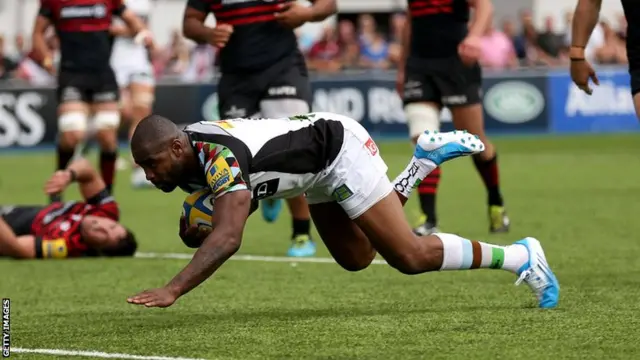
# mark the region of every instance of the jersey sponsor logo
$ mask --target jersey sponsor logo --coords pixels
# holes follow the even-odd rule
[[[43,258],[58,258],[58,259],[67,257],[68,251],[66,241],[64,238],[59,238],[57,239],[53,239],[49,240],[43,239],[42,244],[42,252]]]
[[[366,149],[367,149],[372,156],[374,156],[378,153],[378,149],[376,144],[375,143],[372,138],[369,138],[365,144]]]
[[[46,129],[44,119],[41,114],[41,109],[45,106],[47,99],[45,95],[35,92],[26,92],[20,93],[0,92],[0,148],[17,145],[27,147],[33,146],[41,143],[44,138]]]
[[[222,189],[226,186],[232,183],[231,170],[228,164],[224,158],[220,157],[214,163],[211,167],[207,175],[207,181],[210,186],[214,192],[216,192]]]
[[[533,85],[520,81],[506,81],[497,84],[490,88],[485,95],[484,100],[484,106],[488,114],[497,120],[509,124],[518,124],[528,122],[535,119],[544,111],[545,101],[543,94]]]
[[[353,192],[345,183],[334,190],[332,194],[332,197],[339,203],[343,202],[352,197],[354,193]]]
[[[258,184],[254,187],[253,194],[253,199],[258,200],[266,198],[272,196],[276,194],[279,186],[280,181],[279,177],[274,179],[271,179],[264,182]]]
[[[106,5],[102,4],[94,4],[96,5],[80,6],[73,6],[63,7],[60,11],[60,18],[64,19],[85,18],[105,18],[108,14]]]
[[[468,99],[466,95],[455,95],[451,96],[446,96],[441,98],[443,105],[463,105],[467,103]]]
[[[224,120],[220,120],[222,121],[215,121],[214,123],[220,127],[224,129],[231,129],[235,127],[230,123],[231,122]]]

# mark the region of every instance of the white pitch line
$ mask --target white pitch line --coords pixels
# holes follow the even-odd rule
[[[177,357],[155,356],[145,356],[128,354],[114,353],[109,353],[97,351],[80,351],[56,349],[39,349],[17,348],[11,348],[11,352],[18,353],[27,353],[62,356],[79,356],[101,358],[126,359],[141,360],[206,360],[204,359]]]
[[[235,255],[229,260],[243,261],[268,262],[297,263],[335,263],[334,258],[322,257],[306,257],[300,258],[284,257],[270,256],[248,255]],[[191,259],[194,254],[182,253],[164,253],[142,252],[137,252],[134,257],[141,258],[164,259]],[[384,260],[374,259],[371,264],[380,265],[388,264]]]

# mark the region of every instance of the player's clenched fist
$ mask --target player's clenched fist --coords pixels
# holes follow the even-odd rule
[[[50,195],[60,193],[71,183],[73,174],[67,170],[60,170],[55,172],[51,178],[46,182],[44,189],[45,193]]]
[[[210,44],[218,48],[223,48],[229,40],[234,30],[232,25],[226,24],[221,24],[212,29]]]
[[[191,248],[198,248],[202,243],[207,236],[211,233],[212,229],[206,227],[194,225],[187,227],[186,221],[184,217],[181,217],[179,227],[179,235],[185,245]]]

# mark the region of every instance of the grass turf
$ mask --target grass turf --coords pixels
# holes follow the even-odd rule
[[[0,296],[12,299],[12,342],[14,347],[50,348],[219,359],[472,359],[519,358],[629,359],[640,357],[639,284],[640,214],[640,144],[638,136],[626,135],[497,139],[503,191],[513,224],[510,235],[488,235],[484,190],[469,158],[456,160],[444,166],[438,205],[442,229],[476,239],[505,244],[531,234],[541,240],[562,287],[560,308],[550,311],[538,310],[528,287],[514,288],[515,276],[495,269],[405,276],[384,265],[374,265],[359,273],[348,273],[334,264],[244,262],[230,261],[211,279],[167,309],[145,309],[127,304],[124,299],[140,290],[162,285],[186,264],[186,260],[152,259],[84,259],[64,261],[0,261]],[[154,190],[136,191],[129,189],[128,172],[120,172],[116,193],[121,205],[124,223],[138,232],[141,251],[189,253],[175,234],[183,193],[166,195]],[[0,202],[7,204],[41,203],[46,200],[41,189],[53,166],[54,153],[19,155],[0,156]],[[284,213],[276,224],[264,224],[258,211],[249,221],[241,253],[257,255],[283,255],[288,245],[289,219]],[[406,143],[386,142],[379,144],[392,178],[405,166],[412,149]],[[412,220],[418,216],[415,198],[406,207]],[[39,354],[12,354],[19,359],[52,358]],[[329,256],[321,244],[318,256]],[[66,197],[78,197],[74,190]]]

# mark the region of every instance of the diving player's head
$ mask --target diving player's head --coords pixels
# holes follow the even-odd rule
[[[137,248],[137,243],[132,232],[116,221],[108,218],[100,217],[91,215],[87,215],[82,220],[80,226],[80,230],[82,241],[90,247],[97,255],[108,256],[132,256]]]
[[[135,162],[143,168],[147,179],[164,192],[171,192],[177,187],[185,172],[185,159],[192,150],[187,137],[173,122],[166,118],[156,115],[150,115],[140,121],[135,130],[131,140],[131,150]]]

